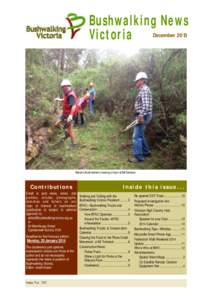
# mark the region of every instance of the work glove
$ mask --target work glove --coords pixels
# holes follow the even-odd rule
[[[63,100],[63,99],[56,97],[58,98],[53,99],[56,101],[62,102]]]
[[[70,123],[73,121],[73,116],[71,115],[69,115],[67,119],[67,122]]]

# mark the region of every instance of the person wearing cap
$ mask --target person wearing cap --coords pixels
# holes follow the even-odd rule
[[[89,91],[88,89],[89,95],[89,109],[90,113],[94,114],[94,104],[96,97],[96,89],[94,87],[94,83],[92,82],[90,82],[89,87]]]
[[[56,128],[62,124],[66,124],[64,125],[65,133],[65,138],[63,139],[70,137],[72,144],[75,145],[76,141],[75,136],[73,130],[73,122],[75,109],[77,101],[77,97],[74,91],[71,87],[71,83],[68,79],[64,79],[61,83],[61,87],[63,91],[64,96],[62,100],[57,98],[56,100],[61,101],[63,101],[63,108],[62,113],[59,117],[59,118],[55,124]]]
[[[134,107],[135,111],[135,115],[137,122],[136,126],[134,128],[132,141],[133,143],[132,154],[134,155],[128,161],[132,163],[143,162],[146,157],[151,155],[150,151],[149,146],[145,137],[145,131],[146,127],[150,122],[152,118],[152,95],[150,89],[147,85],[148,78],[146,72],[140,72],[136,75],[135,82],[136,87],[138,90],[138,94],[135,101]]]

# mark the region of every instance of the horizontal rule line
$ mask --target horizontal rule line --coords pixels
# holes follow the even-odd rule
[[[119,234],[123,234],[121,235],[125,234],[126,236],[126,234],[130,235],[130,233],[126,232],[125,233],[121,232],[117,233],[113,233],[99,232],[94,232],[91,234],[99,234],[106,235],[110,234],[108,235]],[[78,233],[81,234],[83,235],[83,233]]]
[[[125,225],[130,226],[130,224],[125,224],[115,223],[111,223],[109,224],[100,224],[103,226],[109,226],[109,225],[111,226],[114,225],[112,226],[117,225],[127,226]]]
[[[113,253],[126,254],[131,254],[129,252],[125,252],[115,251],[114,252],[112,251],[110,252],[100,252],[103,254],[109,254]]]
[[[127,260],[120,260],[120,261],[118,261],[118,262],[129,262]],[[114,262],[114,261],[103,261],[105,264],[106,262]],[[117,262],[117,261],[116,261]]]
[[[121,266],[117,265],[105,266],[101,265],[102,268],[106,267],[110,267],[114,268],[112,267],[118,268],[122,267],[126,268],[130,268],[130,266]]]
[[[115,210],[117,209],[109,210],[102,210],[98,209],[100,210],[97,209],[98,213],[99,211],[102,212],[107,211],[111,211],[115,212],[113,211],[117,212],[121,211],[120,212],[126,211],[130,211],[128,209],[122,210]]]

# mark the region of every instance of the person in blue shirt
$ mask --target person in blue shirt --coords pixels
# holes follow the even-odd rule
[[[90,113],[94,114],[94,104],[96,97],[96,89],[94,87],[94,83],[92,82],[90,82],[89,87],[89,91],[88,89],[89,95],[89,109]]]
[[[153,107],[152,94],[149,87],[147,85],[148,75],[144,72],[139,72],[136,76],[135,80],[135,84],[138,90],[138,95],[136,98],[134,107],[135,111],[135,115],[137,122],[136,126],[134,127],[133,136],[133,157],[128,160],[130,163],[134,163],[143,162],[147,156],[151,156],[151,152],[145,136],[145,130],[147,126],[150,122],[152,118],[152,111]]]

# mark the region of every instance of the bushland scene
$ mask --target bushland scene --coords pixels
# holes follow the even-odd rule
[[[116,50],[110,49],[101,50],[97,49],[26,49],[26,169],[186,169],[186,49],[139,49],[131,54]],[[122,131],[135,120],[134,111],[134,104],[138,91],[135,86],[134,78],[138,72],[145,72],[148,76],[148,85],[152,92],[153,106],[153,116],[145,131],[146,136],[151,150],[151,156],[146,158],[144,162],[137,164],[129,163],[128,158],[132,152],[132,139],[133,127],[128,130]],[[72,145],[70,138],[64,138],[65,126],[54,127],[62,110],[62,102],[54,99],[63,99],[63,91],[60,84],[64,79],[69,80],[75,93],[79,99],[88,91],[92,82],[96,92],[94,103],[94,112],[90,113],[89,100],[83,111],[83,125],[79,113],[77,121],[73,119],[73,129],[76,139],[76,145]]]

